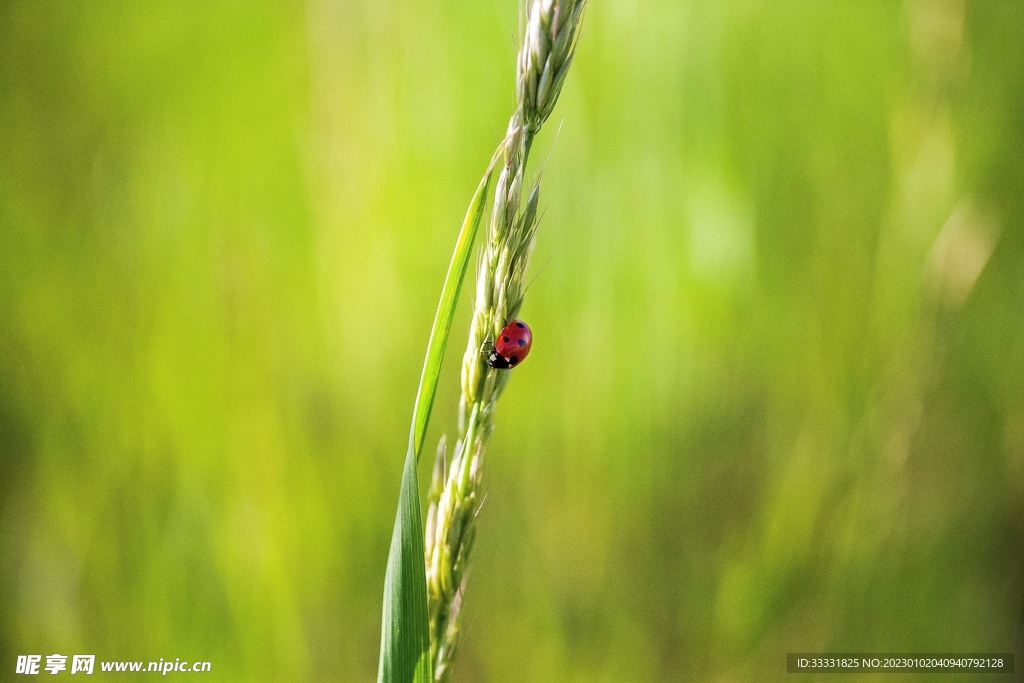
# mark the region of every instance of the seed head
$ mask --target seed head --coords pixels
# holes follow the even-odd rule
[[[519,102],[522,108],[524,125],[532,133],[539,129],[552,111],[574,55],[579,26],[585,0],[534,0],[527,14],[527,25],[522,48],[519,54],[517,69],[517,91]]]

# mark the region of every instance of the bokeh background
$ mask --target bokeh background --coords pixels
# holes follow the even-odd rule
[[[591,0],[574,68],[532,163],[545,160],[544,215],[523,314],[535,331],[534,351],[503,396],[487,465],[487,491],[467,594],[467,635],[454,681],[783,681],[787,651],[1012,651],[1024,658],[1024,7],[1020,1]],[[376,675],[383,575],[416,383],[440,286],[467,202],[512,110],[517,3],[511,0],[114,3],[18,1],[0,4],[0,679],[12,679],[17,654],[94,653],[101,660],[209,659],[212,681],[373,681]],[[462,299],[428,444],[454,426],[458,367],[470,306]]]

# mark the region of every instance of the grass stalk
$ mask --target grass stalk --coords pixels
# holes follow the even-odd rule
[[[585,0],[535,0],[528,9],[524,34],[517,61],[517,106],[496,153],[500,170],[477,266],[475,307],[461,369],[458,437],[449,463],[444,439],[439,447],[429,492],[425,536],[425,550],[431,669],[435,683],[444,683],[449,677],[458,642],[461,606],[466,582],[466,569],[475,534],[475,520],[479,512],[482,468],[488,439],[494,428],[495,406],[513,371],[492,369],[485,361],[484,343],[494,340],[504,325],[517,317],[523,302],[525,273],[536,234],[540,179],[535,180],[524,204],[522,196],[528,158],[534,137],[553,110],[574,53]]]

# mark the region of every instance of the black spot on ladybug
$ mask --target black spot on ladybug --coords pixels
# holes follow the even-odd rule
[[[509,342],[510,340],[508,336],[504,336],[503,339],[504,342]]]
[[[521,329],[524,328],[525,328],[525,324],[521,322],[516,322],[516,326]]]
[[[525,346],[526,343],[525,340],[521,339],[518,340],[518,345],[521,347]]]
[[[519,360],[517,356],[512,356],[509,360],[510,365],[514,365],[519,362],[517,361]]]

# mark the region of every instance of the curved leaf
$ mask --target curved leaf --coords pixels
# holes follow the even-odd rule
[[[381,648],[377,683],[427,683],[432,680],[429,662],[429,641],[423,532],[416,466],[422,447],[437,387],[438,377],[456,305],[469,261],[475,236],[482,218],[487,190],[497,155],[494,156],[474,195],[460,231],[446,277],[432,327],[414,409],[408,449],[406,454],[398,505],[386,572],[383,603]]]

